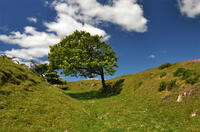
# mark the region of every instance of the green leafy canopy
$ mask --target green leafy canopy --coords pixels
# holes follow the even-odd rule
[[[50,67],[54,69],[62,69],[62,73],[65,75],[70,75],[76,77],[80,76],[92,78],[92,77],[96,77],[98,75],[112,75],[115,73],[116,69],[114,69],[114,67],[118,67],[117,63],[118,57],[115,56],[115,52],[111,47],[110,45],[105,42],[102,42],[101,39],[103,37],[96,35],[91,35],[90,33],[83,31],[75,31],[74,33],[66,37],[59,43],[52,46],[50,46],[50,53],[48,54],[48,58],[50,62]]]

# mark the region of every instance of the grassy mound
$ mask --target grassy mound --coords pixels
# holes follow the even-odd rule
[[[70,130],[78,127],[76,124],[81,116],[81,112],[78,111],[81,109],[81,104],[71,99],[61,92],[61,90],[51,86],[48,84],[41,78],[36,75],[25,66],[16,64],[12,61],[7,58],[2,58],[1,56],[0,61],[0,131],[3,132],[18,132],[18,131],[22,132],[45,131],[43,132],[51,131],[55,132],[60,131]]]
[[[200,79],[199,75],[200,71],[200,60],[195,60],[173,64],[165,64],[164,66],[147,70],[139,73],[119,77],[111,80],[107,80],[108,87],[107,94],[102,94],[101,81],[97,80],[93,80],[70,82],[66,85],[59,88],[53,87],[47,83],[24,66],[13,63],[10,59],[0,58],[0,131],[26,131],[24,132],[41,131],[64,132],[66,129],[69,132],[113,132],[158,131],[175,131],[179,132],[186,131],[200,131],[199,122],[200,124]]]

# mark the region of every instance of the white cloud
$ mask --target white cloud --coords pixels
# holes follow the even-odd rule
[[[178,0],[179,5],[181,13],[186,15],[191,18],[195,18],[197,15],[200,15],[200,0]]]
[[[22,49],[14,49],[4,52],[11,56],[17,57],[22,60],[24,59],[27,60],[33,59],[36,60],[47,55],[49,51],[49,46],[53,44],[58,43],[63,37],[72,33],[76,30],[84,30],[91,33],[93,35],[97,34],[104,37],[103,38],[104,41],[109,39],[111,37],[104,30],[99,28],[98,24],[103,22],[107,22],[119,25],[124,29],[128,31],[145,32],[147,29],[147,19],[144,18],[142,8],[136,2],[136,0],[112,0],[109,5],[103,5],[95,0],[55,0],[51,5],[57,13],[55,20],[51,22],[44,22],[44,26],[46,26],[46,31],[39,31],[34,27],[28,26],[24,27],[24,32],[15,31],[10,33],[10,35],[0,34],[0,41],[11,44],[15,44],[19,45]],[[32,22],[37,22],[36,18],[29,17],[28,20]]]
[[[46,32],[42,32],[36,31],[36,29],[34,27],[26,26],[23,33],[17,32],[11,32],[11,34],[9,35],[0,35],[0,40],[6,43],[13,44],[17,44],[23,48],[19,49],[14,49],[3,52],[10,56],[16,57],[20,59],[21,60],[28,60],[30,61],[31,59],[36,60],[47,55],[49,51],[49,46],[53,44],[58,43],[60,40],[59,36],[54,35],[56,34]]]
[[[67,35],[71,34],[72,33],[76,30],[84,30],[91,33],[92,35],[96,34],[106,37],[107,34],[106,33],[104,30],[97,28],[91,25],[84,23],[86,24],[83,24],[79,22],[70,16],[65,14],[59,13],[58,12],[57,20],[55,22],[51,22],[49,23],[45,22],[45,26],[47,27],[49,32],[54,32],[59,36],[62,38]]]
[[[28,17],[27,20],[34,23],[37,23],[37,18],[33,17]]]
[[[15,56],[15,57],[27,60],[29,60],[33,59],[33,60],[37,58],[40,58],[46,55],[46,53],[50,52],[49,51],[49,48],[43,47],[45,48],[37,47],[39,48],[35,48],[21,49],[13,49],[9,51],[5,51],[6,54],[10,56]]]
[[[60,41],[59,37],[52,33],[43,32],[35,31],[37,30],[33,27],[28,26],[24,28],[24,33],[16,32],[11,32],[11,34],[9,35],[0,35],[0,40],[10,44],[17,44],[21,46],[21,47],[28,48],[32,48],[39,47],[37,48],[44,47],[48,47],[53,44],[54,44]]]
[[[156,58],[157,57],[153,54],[148,57],[152,59]]]
[[[65,2],[54,2],[57,11],[63,14],[67,14],[75,18],[90,24],[98,23],[102,21],[105,21],[120,25],[121,26],[126,30],[131,31],[141,32],[145,32],[147,29],[147,20],[143,15],[143,11],[141,7],[136,2],[136,0],[113,0],[111,5],[103,5],[98,2],[95,0],[68,0]]]

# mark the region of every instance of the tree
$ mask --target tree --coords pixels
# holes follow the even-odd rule
[[[36,64],[32,59],[31,61],[31,70],[40,76],[41,76],[45,79],[46,79],[47,82],[51,84],[66,84],[66,81],[61,78],[60,77],[57,71],[56,70],[52,70],[50,69],[49,71],[49,65],[47,63],[41,64]]]
[[[61,78],[60,77],[57,71],[56,70],[52,71],[48,70],[46,73],[45,78],[47,81],[48,82],[51,84],[66,84],[66,81]]]
[[[31,65],[31,70],[37,74],[42,76],[44,74],[48,71],[48,64],[47,63],[41,64],[36,64],[32,59],[30,65],[31,63],[30,67]]]
[[[50,63],[50,67],[54,69],[61,69],[63,74],[67,76],[68,75],[75,77],[81,76],[82,77],[87,77],[91,78],[95,77],[99,75],[101,76],[102,84],[103,88],[106,89],[105,78],[104,80],[104,75],[112,75],[115,73],[116,69],[114,69],[114,67],[118,67],[117,63],[118,57],[115,56],[115,53],[113,49],[105,42],[101,41],[102,37],[101,37],[97,35],[91,35],[90,33],[83,31],[75,31],[74,33],[66,37],[59,43],[52,46],[50,46],[50,53],[48,54],[48,58]]]

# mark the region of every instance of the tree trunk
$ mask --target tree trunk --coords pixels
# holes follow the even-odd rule
[[[104,78],[104,74],[101,74],[101,79],[103,88],[106,89],[105,79]]]
[[[102,84],[104,91],[106,88],[106,86],[104,76],[103,68],[101,68],[101,78]]]

